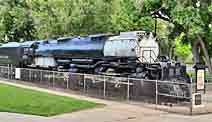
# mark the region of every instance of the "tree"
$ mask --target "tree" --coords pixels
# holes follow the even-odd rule
[[[194,58],[196,63],[201,61],[201,57],[203,56],[203,60],[208,66],[210,72],[212,73],[212,69],[210,59],[211,54],[210,54],[208,50],[211,50],[211,42],[212,42],[211,38],[212,34],[210,30],[209,24],[211,23],[212,19],[210,8],[211,6],[211,1],[207,0],[200,0],[202,1],[194,0],[171,0],[173,1],[167,0],[145,0],[146,3],[150,9],[147,9],[144,11],[159,10],[163,13],[170,17],[170,21],[168,21],[174,25],[174,26],[171,32],[168,36],[168,38],[173,40],[174,39],[178,36],[184,32],[186,36],[181,40],[185,43],[189,43],[192,45]],[[201,51],[200,53],[198,47],[201,47]]]
[[[1,0],[0,3],[0,23],[1,21],[0,28],[0,35],[2,39],[3,40],[7,39],[11,41],[29,40],[33,40],[35,38],[34,35],[35,32],[34,23],[33,19],[26,3],[24,0]]]

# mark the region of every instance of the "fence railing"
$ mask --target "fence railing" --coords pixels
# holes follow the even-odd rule
[[[191,102],[192,84],[170,81],[150,80],[144,79],[140,79],[121,77],[117,77],[102,75],[84,74],[78,73],[62,72],[42,70],[34,69],[20,68],[18,72],[19,76],[17,76],[17,72],[15,68],[11,67],[6,67],[0,66],[0,78],[8,79],[11,81],[16,80],[16,81],[32,83],[38,85],[42,87],[59,88],[73,92],[87,95],[99,98],[116,100],[138,101],[152,103],[159,108],[161,104],[167,105],[167,103],[174,105],[183,107],[189,111],[191,106]],[[179,87],[186,89],[184,94],[184,91],[174,92],[169,91],[172,90],[180,89]],[[184,100],[183,104],[179,99]],[[164,85],[166,87],[160,87]],[[186,100],[186,105],[185,103]]]

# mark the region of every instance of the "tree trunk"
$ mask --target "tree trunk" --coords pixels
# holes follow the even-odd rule
[[[206,63],[207,67],[208,65],[208,69],[210,73],[211,74],[212,74],[212,70],[211,61],[209,56],[208,51],[203,40],[202,39],[200,35],[198,35],[198,39],[199,43],[201,46],[203,52],[206,60],[205,59]]]
[[[197,41],[193,44],[192,48],[192,52],[194,61],[195,64],[200,62],[200,56],[198,51],[199,47],[199,40],[195,40]]]

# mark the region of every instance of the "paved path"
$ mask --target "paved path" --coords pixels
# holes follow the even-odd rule
[[[103,100],[91,98],[83,96],[76,95],[72,95],[61,92],[49,90],[44,89],[35,87],[22,85],[19,84],[2,81],[0,81],[0,83],[3,83],[13,85],[20,87],[26,88],[53,93],[58,95],[62,95],[74,97],[78,98],[92,101],[106,104],[106,106],[101,108],[97,108],[83,111],[67,114],[46,118],[48,117],[41,117],[37,116],[25,115],[10,113],[0,113],[0,118],[1,118],[0,122],[152,122],[156,121],[161,122],[210,122],[212,121],[212,114],[196,116],[187,116],[175,114],[171,114],[166,112],[158,111],[151,109],[146,108],[141,105],[133,105],[122,103],[114,102]]]

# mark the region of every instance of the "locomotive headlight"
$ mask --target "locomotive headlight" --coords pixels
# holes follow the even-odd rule
[[[27,55],[23,55],[22,57],[24,60],[28,59],[28,56]]]

